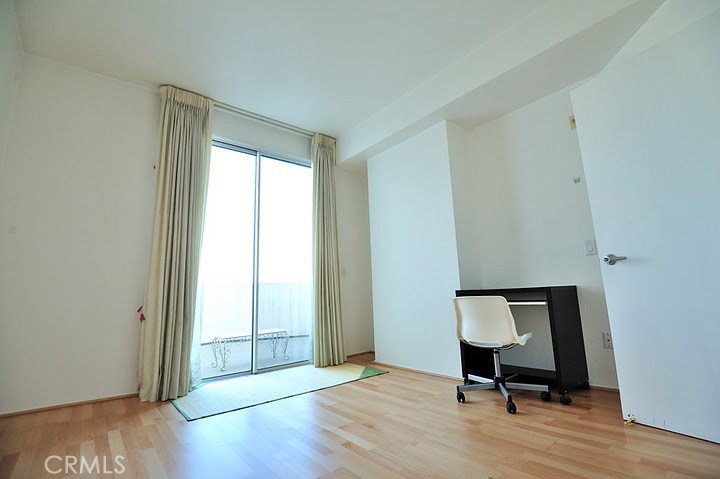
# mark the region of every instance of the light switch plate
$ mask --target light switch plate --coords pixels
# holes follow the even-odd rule
[[[586,256],[596,255],[598,254],[597,249],[596,240],[594,239],[589,239],[584,241],[584,247]]]

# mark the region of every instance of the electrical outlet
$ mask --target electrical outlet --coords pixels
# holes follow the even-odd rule
[[[609,349],[613,349],[613,344],[612,340],[611,333],[606,331],[602,333],[603,339],[603,344],[604,348]]]

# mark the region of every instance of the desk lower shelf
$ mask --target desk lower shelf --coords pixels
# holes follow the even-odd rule
[[[541,379],[550,380],[556,383],[556,371],[552,370],[539,369],[520,366],[501,364],[501,367],[504,375],[519,374],[517,375]]]
[[[548,385],[552,388],[558,388],[558,392],[562,394],[566,393],[569,389],[589,389],[589,384],[587,381],[577,384],[567,384],[561,388],[558,387],[557,375],[556,371],[552,370],[539,369],[513,365],[505,364],[501,364],[503,375],[507,377],[515,375],[510,382]],[[489,374],[490,377],[482,375],[477,375],[491,380],[493,374]],[[476,375],[473,372],[468,374]],[[474,382],[471,378],[469,382]]]
[[[557,375],[556,371],[532,368],[513,365],[500,364],[504,375],[518,374],[517,378],[513,379],[514,382],[522,382],[544,384],[554,387],[558,387]],[[566,384],[565,389],[589,389],[589,385],[588,381],[583,381],[575,384]]]
[[[501,372],[506,376],[516,374],[520,375],[512,380],[515,382],[522,382],[534,384],[545,384],[557,389],[558,394],[563,395],[574,389],[585,389],[589,388],[587,375],[575,376],[564,376],[553,370],[540,369],[506,364],[501,364]],[[463,369],[463,378],[467,380],[469,375],[477,376],[490,379],[494,376],[493,355],[492,350],[473,347],[461,342],[460,344]]]

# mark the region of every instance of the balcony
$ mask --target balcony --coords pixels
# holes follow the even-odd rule
[[[201,350],[201,374],[204,379],[251,370],[252,358],[252,285],[240,283],[213,283],[205,281],[199,288],[198,303],[202,325]],[[260,283],[258,291],[258,330],[260,334],[258,340],[257,362],[258,370],[296,363],[306,363],[311,356],[310,332],[312,315],[311,302],[311,285],[307,283]]]

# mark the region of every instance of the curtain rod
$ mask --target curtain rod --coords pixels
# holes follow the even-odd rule
[[[309,138],[314,137],[314,132],[277,120],[255,113],[221,102],[215,102],[215,107],[221,110],[261,123],[265,124],[297,134]]]

